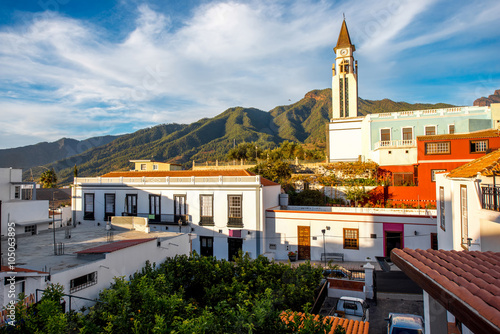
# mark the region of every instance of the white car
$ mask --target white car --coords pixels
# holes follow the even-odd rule
[[[360,298],[351,297],[343,296],[337,302],[334,313],[332,315],[334,316],[346,318],[350,320],[369,321],[369,306],[366,301]]]

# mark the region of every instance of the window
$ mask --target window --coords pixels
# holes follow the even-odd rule
[[[105,194],[105,214],[104,218],[106,222],[107,221],[111,218],[109,217],[115,216],[115,194]]]
[[[470,152],[473,153],[484,153],[487,151],[488,147],[488,140],[478,140],[474,141],[470,141]]]
[[[414,177],[413,173],[393,173],[393,185],[396,186],[413,186],[414,184]]]
[[[179,219],[184,225],[186,222],[186,195],[174,195],[174,217],[175,223],[179,223]]]
[[[21,187],[19,186],[15,186],[14,189],[14,198],[16,199],[20,199]]]
[[[460,190],[460,202],[461,224],[461,237],[462,245],[467,245],[468,240],[468,218],[467,197],[467,188],[465,185],[461,185]]]
[[[440,226],[443,231],[445,231],[445,208],[444,191],[444,187],[440,187],[439,192],[439,198],[440,216]]]
[[[391,139],[391,129],[380,129],[380,141],[390,141]]]
[[[94,220],[94,193],[85,193],[84,196],[84,215],[83,219],[86,220]]]
[[[454,134],[455,132],[455,125],[453,124],[449,124],[448,127],[448,133],[450,134]]]
[[[413,138],[413,128],[407,127],[402,129],[402,139],[405,140],[412,140]]]
[[[74,293],[75,292],[83,289],[90,286],[97,284],[97,272],[93,272],[86,275],[81,276],[77,278],[70,280],[70,293]]]
[[[437,233],[432,233],[430,234],[431,240],[431,249],[436,250],[438,250],[438,240]]]
[[[35,233],[36,235],[36,225],[26,225],[25,227],[25,231],[23,232],[34,235]]]
[[[137,216],[137,194],[126,194],[125,201],[125,211],[126,209],[125,215],[128,216]]]
[[[214,224],[213,213],[213,195],[200,195],[200,225],[209,225],[213,226]]]
[[[228,195],[228,227],[243,227],[242,214],[242,195]]]
[[[343,233],[344,231],[344,249],[359,249],[359,230],[357,229],[350,229],[344,228]]]
[[[161,221],[161,199],[159,195],[155,195],[151,194],[149,196],[149,219],[150,221],[159,222]]]
[[[158,170],[158,164],[153,164],[153,170]]]
[[[140,166],[140,170],[143,171],[145,171],[147,169],[147,165],[145,164],[141,164]]]
[[[431,181],[433,182],[437,181],[435,179],[436,173],[444,172],[447,170],[443,169],[435,169],[431,170]]]
[[[434,125],[430,126],[425,126],[424,132],[426,136],[431,135],[436,135],[437,131],[436,130],[436,126]]]
[[[214,238],[212,237],[200,236],[200,255],[205,256],[213,256],[213,244]]]
[[[425,154],[450,154],[450,142],[427,142],[429,143],[425,143]]]
[[[343,60],[340,65],[340,73],[349,73],[349,61],[347,60]]]

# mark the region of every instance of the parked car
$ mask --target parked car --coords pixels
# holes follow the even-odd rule
[[[360,298],[351,297],[343,296],[338,300],[334,310],[331,314],[333,316],[345,318],[350,320],[369,321],[369,306],[366,301]]]
[[[387,334],[424,334],[424,322],[422,317],[417,315],[409,314],[389,313],[389,317],[384,320],[388,321],[387,328]]]
[[[326,279],[326,277],[337,278],[343,278],[352,279],[352,273],[348,270],[343,267],[339,266],[336,267],[332,269],[326,269],[323,271],[323,275]]]

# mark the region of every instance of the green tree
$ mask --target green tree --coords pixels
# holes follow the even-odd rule
[[[298,193],[291,193],[290,200],[290,205],[307,206],[320,206],[324,205],[327,200],[326,196],[319,190],[312,190],[308,189],[302,191]]]
[[[275,161],[273,162],[264,162],[259,164],[254,167],[248,170],[252,172],[260,175],[272,181],[277,182],[284,186],[288,183],[292,173],[292,169],[291,169],[289,164],[285,162],[281,161]]]
[[[347,200],[354,201],[356,206],[358,205],[358,202],[363,201],[369,198],[370,196],[366,190],[364,186],[350,186],[346,188],[345,196]]]
[[[51,170],[47,170],[42,173],[40,177],[40,181],[42,185],[43,188],[56,188],[57,184],[57,177],[56,173],[53,168]]]

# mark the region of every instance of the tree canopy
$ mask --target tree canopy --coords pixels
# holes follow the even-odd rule
[[[16,313],[16,326],[5,326],[0,329],[0,333],[176,333],[310,333],[329,332],[332,325],[313,320],[312,316],[305,314],[311,321],[304,321],[298,316],[293,322],[282,321],[283,311],[293,316],[298,311],[307,311],[311,306],[321,279],[322,268],[306,263],[294,268],[287,264],[273,262],[262,256],[252,261],[248,255],[240,256],[233,262],[200,256],[195,253],[190,257],[183,255],[168,259],[158,266],[149,263],[139,272],[133,275],[127,280],[123,277],[117,277],[111,287],[102,291],[99,296],[99,301],[85,313],[73,312],[65,314],[57,304],[61,297],[61,288],[49,288],[41,302],[27,309],[20,301]]]
[[[41,182],[43,188],[56,188],[57,184],[57,176],[55,170],[52,168],[51,170],[47,170],[42,173],[40,177],[40,184]]]

